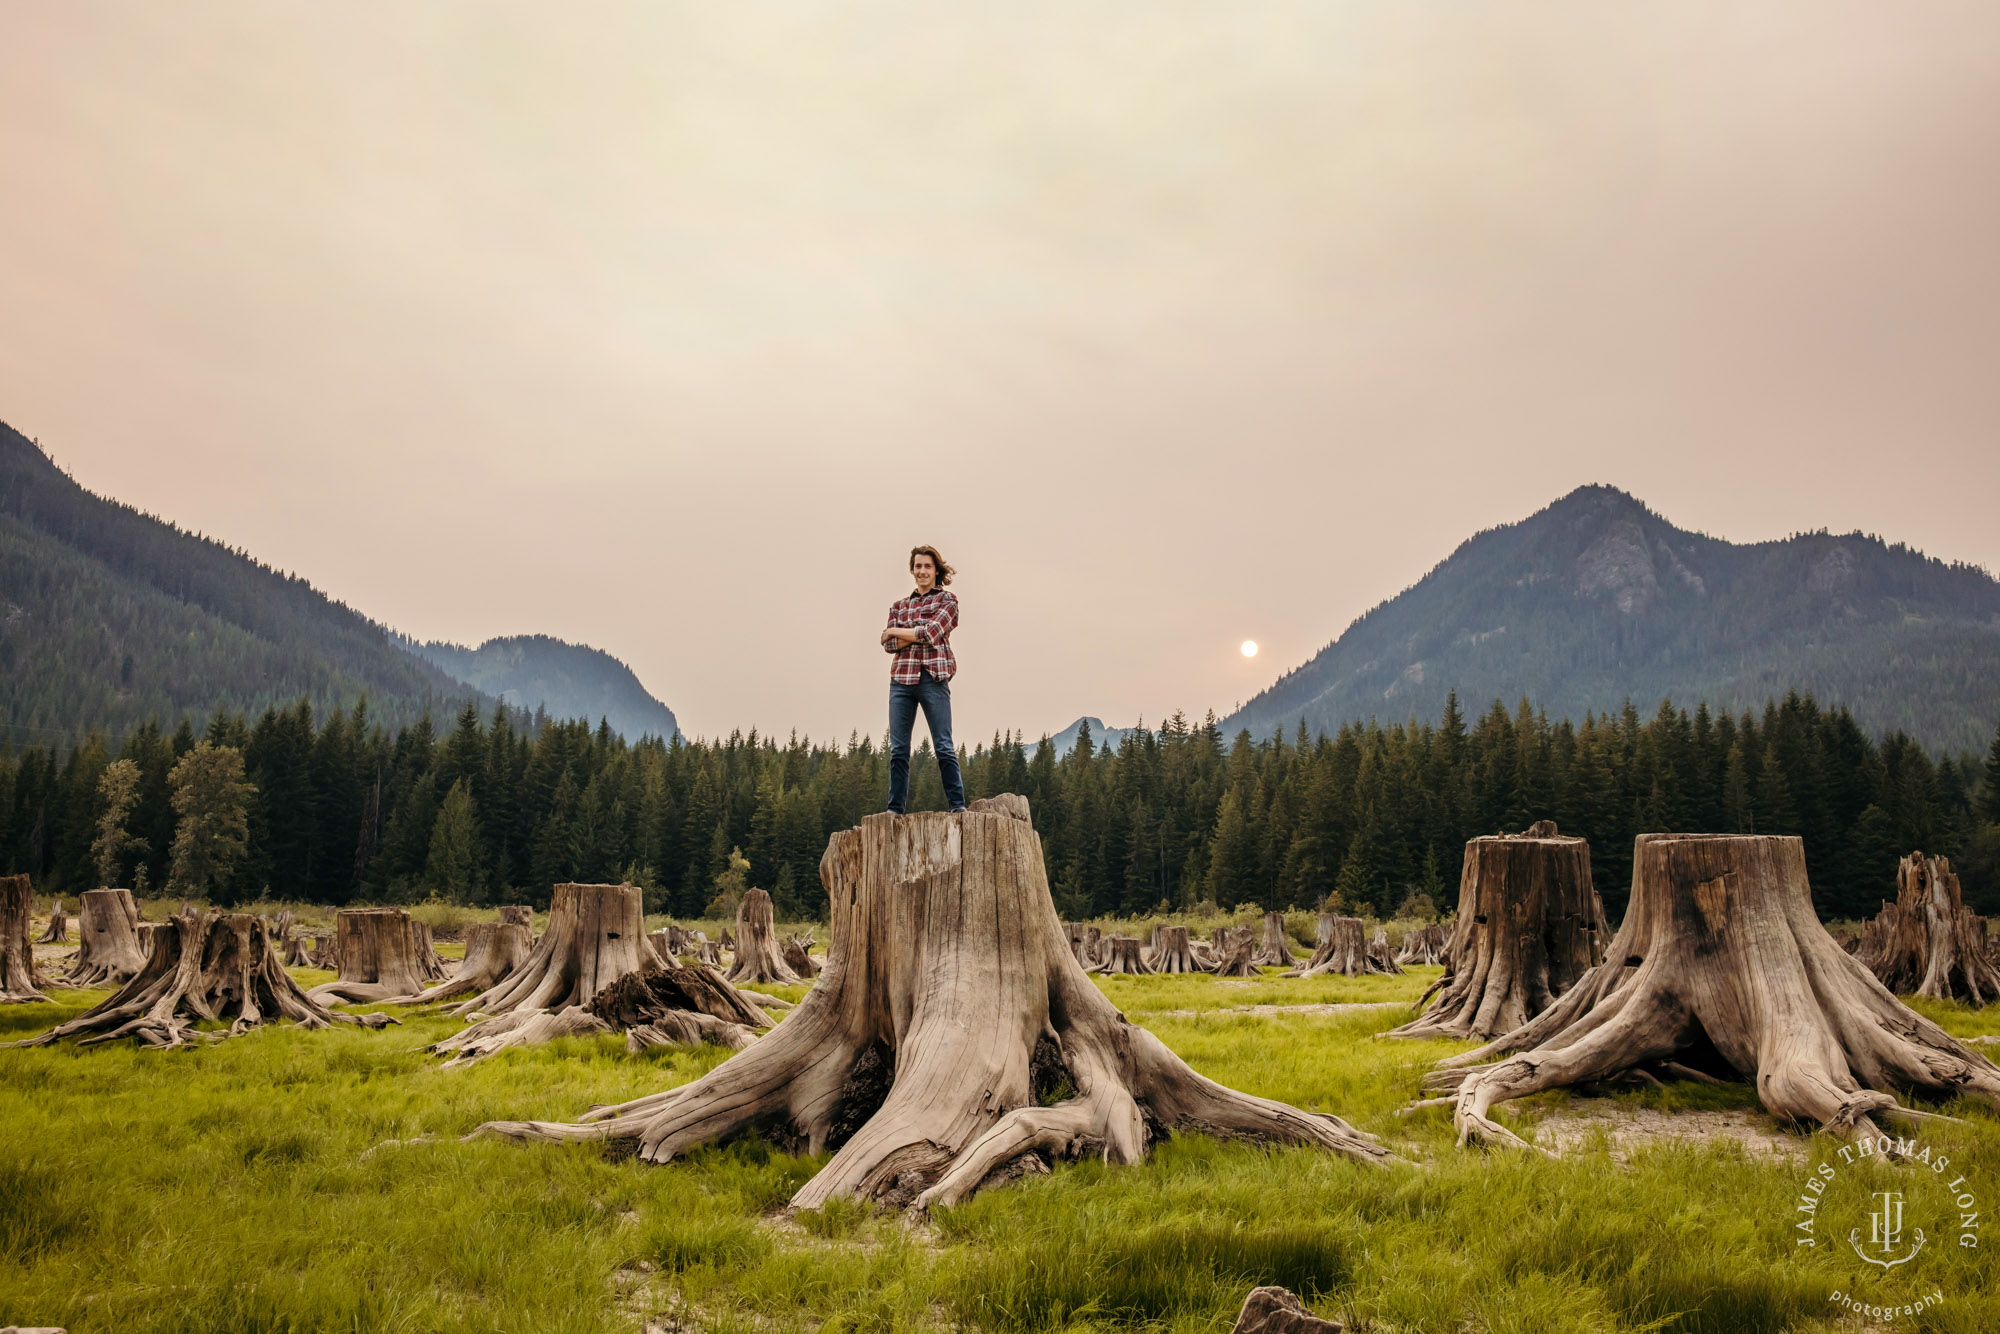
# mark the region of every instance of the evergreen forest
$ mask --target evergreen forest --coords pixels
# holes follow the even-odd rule
[[[1454,905],[1463,841],[1547,818],[1591,841],[1594,879],[1614,915],[1623,911],[1634,834],[1661,829],[1802,834],[1818,907],[1828,919],[1870,915],[1892,890],[1895,861],[1912,848],[1954,857],[1973,906],[1994,912],[2000,831],[2000,735],[1988,756],[1934,757],[1899,733],[1872,739],[1845,712],[1796,693],[1740,718],[1672,705],[1554,723],[1525,702],[1468,719],[1453,696],[1439,721],[1345,727],[1333,735],[1224,739],[1212,718],[1137,728],[1114,749],[1085,736],[1067,755],[1002,734],[963,757],[969,797],[1014,790],[1028,795],[1060,911],[1073,918],[1196,906],[1311,907],[1331,900],[1362,914]],[[738,733],[721,740],[624,741],[606,725],[552,721],[530,731],[503,709],[486,718],[470,703],[442,730],[427,717],[392,732],[361,706],[319,718],[304,700],[256,719],[218,714],[204,729],[139,726],[114,750],[101,739],[0,755],[0,867],[32,875],[38,891],[73,893],[102,882],[228,901],[546,903],[553,883],[623,879],[646,888],[649,910],[699,916],[745,858],[749,882],[772,891],[782,916],[824,916],[818,861],[830,833],[881,807],[888,782],[884,744],[858,735],[839,745]],[[942,791],[926,741],[916,757],[912,809],[942,809]],[[176,851],[202,848],[199,877],[176,869]]]

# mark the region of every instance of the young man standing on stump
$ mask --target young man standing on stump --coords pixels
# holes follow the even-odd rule
[[[887,810],[901,815],[907,800],[911,740],[916,712],[921,707],[930,733],[949,807],[953,812],[965,809],[963,785],[952,739],[949,683],[957,667],[948,641],[959,620],[957,597],[945,589],[953,572],[934,546],[921,545],[912,549],[908,565],[917,585],[911,594],[893,603],[880,642],[885,652],[892,654],[890,704],[890,789]]]

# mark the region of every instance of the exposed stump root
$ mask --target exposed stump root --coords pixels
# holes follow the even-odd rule
[[[1262,929],[1261,940],[1252,961],[1255,966],[1295,967],[1298,962],[1291,950],[1284,917],[1281,912],[1273,911],[1265,913]]]
[[[330,1011],[301,991],[285,972],[267,924],[256,915],[212,913],[178,917],[147,927],[151,945],[144,967],[115,994],[95,1008],[47,1032],[13,1045],[38,1047],[73,1037],[82,1045],[130,1037],[155,1048],[180,1047],[197,1037],[211,1041],[232,1037],[264,1023],[285,1020],[316,1030],[337,1022],[377,1028],[396,1021],[384,1014],[358,1016]],[[203,1032],[194,1026],[201,1021],[228,1021],[228,1032]]]
[[[1396,955],[1396,962],[1403,966],[1444,964],[1448,958],[1448,933],[1441,923],[1433,923],[1406,934],[1402,948]]]
[[[1878,1135],[1873,1117],[1933,1118],[1898,1106],[1889,1088],[1915,1089],[1946,1097],[1962,1093],[2000,1106],[2000,1069],[1903,1005],[1820,925],[1811,903],[1801,840],[1795,837],[1647,834],[1636,839],[1632,904],[1605,960],[1539,1016],[1478,1050],[1443,1061],[1424,1086],[1452,1105],[1461,1144],[1483,1141],[1528,1147],[1489,1116],[1494,1104],[1557,1087],[1649,1079],[1654,1071],[1703,1077],[1732,1073],[1754,1081],[1761,1103],[1772,1115],[1818,1124],[1838,1134]]]
[[[1492,1039],[1526,1025],[1603,960],[1609,933],[1590,875],[1589,846],[1585,839],[1559,836],[1553,822],[1542,821],[1520,836],[1475,837],[1466,844],[1459,902],[1446,971],[1419,1000],[1419,1007],[1436,997],[1426,1014],[1388,1033],[1395,1038]]]
[[[27,875],[0,876],[0,1004],[44,1002],[50,998],[40,989],[43,982],[35,973],[30,925],[33,908],[31,880]]]
[[[1377,925],[1367,949],[1366,959],[1371,971],[1387,975],[1400,975],[1403,971],[1387,938],[1386,928]]]
[[[1111,936],[1101,941],[1101,962],[1092,971],[1107,975],[1151,975],[1155,970],[1145,961],[1143,943],[1135,937]]]
[[[1948,860],[1915,852],[1903,858],[1898,869],[1898,897],[1870,924],[1854,954],[1891,992],[1962,1001],[1979,1008],[2000,997],[2000,971],[1988,953],[1986,921],[1964,906],[1959,881]]]
[[[499,982],[457,1007],[452,1013],[495,1016],[522,1010],[558,1010],[585,1005],[598,991],[655,956],[645,936],[640,892],[631,885],[565,884],[554,888],[547,927],[525,962]]]
[[[47,926],[43,934],[35,939],[35,943],[66,943],[68,939],[68,919],[62,900],[59,896],[52,905]]]
[[[776,933],[771,899],[764,890],[753,888],[746,891],[739,905],[737,917],[738,929],[733,960],[727,974],[730,982],[787,984],[802,981],[801,977],[786,962]]]
[[[1216,933],[1215,962],[1212,971],[1217,977],[1255,977],[1259,975],[1252,961],[1256,946],[1255,934],[1248,926],[1232,931],[1224,928]]]
[[[1341,1119],[1234,1092],[1194,1073],[1150,1033],[1127,1022],[1079,967],[1050,899],[1038,839],[1028,823],[1025,799],[1010,795],[977,801],[967,812],[872,816],[832,838],[820,868],[833,908],[829,950],[819,982],[782,1025],[705,1076],[685,1086],[592,1112],[583,1124],[500,1122],[473,1132],[526,1141],[611,1140],[651,1162],[665,1163],[691,1148],[757,1128],[832,1158],[792,1199],[793,1206],[812,1209],[839,1195],[921,1208],[958,1201],[1018,1164],[1095,1153],[1120,1164],[1139,1160],[1152,1138],[1170,1131],[1205,1131],[1269,1142],[1311,1144],[1378,1164],[1391,1155]],[[1038,1068],[1045,1096],[1070,1095],[1050,1107],[1037,1105]]]

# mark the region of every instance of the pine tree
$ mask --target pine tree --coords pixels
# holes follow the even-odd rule
[[[461,777],[453,783],[441,805],[432,831],[425,870],[425,881],[432,894],[447,901],[459,903],[475,903],[480,899],[479,827],[469,779]]]
[[[129,835],[126,825],[137,799],[141,773],[138,764],[128,757],[109,763],[100,779],[99,794],[102,807],[92,848],[93,863],[99,887],[113,887],[119,885],[122,863],[128,851],[145,852],[149,850],[146,840]]]

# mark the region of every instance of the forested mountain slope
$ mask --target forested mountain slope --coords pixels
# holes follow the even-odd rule
[[[96,728],[119,734],[145,720],[164,721],[222,710],[258,715],[267,707],[309,698],[321,714],[366,695],[376,719],[393,724],[413,720],[428,707],[447,718],[477,692],[432,665],[398,649],[381,626],[292,577],[221,544],[87,491],[60,470],[34,442],[0,422],[0,739],[19,744],[77,738]]]
[[[418,643],[399,640],[405,648],[455,677],[532,714],[538,710],[557,719],[607,720],[614,731],[633,743],[648,735],[669,739],[679,730],[671,709],[648,692],[628,665],[602,650],[539,634],[490,639],[476,649],[443,642]]]
[[[1817,533],[1757,544],[1737,544],[1679,529],[1621,490],[1595,485],[1579,489],[1523,521],[1470,538],[1419,583],[1355,621],[1338,639],[1223,722],[1225,733],[1247,726],[1260,736],[1298,724],[1330,732],[1349,721],[1438,716],[1450,691],[1472,704],[1529,697],[1556,719],[1614,712],[1629,698],[1648,709],[1662,698],[1705,699],[1722,712],[1758,708],[1794,687],[1846,708],[1869,733],[1901,730],[1934,749],[1984,749],[2000,713],[2000,583],[1977,567],[1949,564],[1874,537]]]

